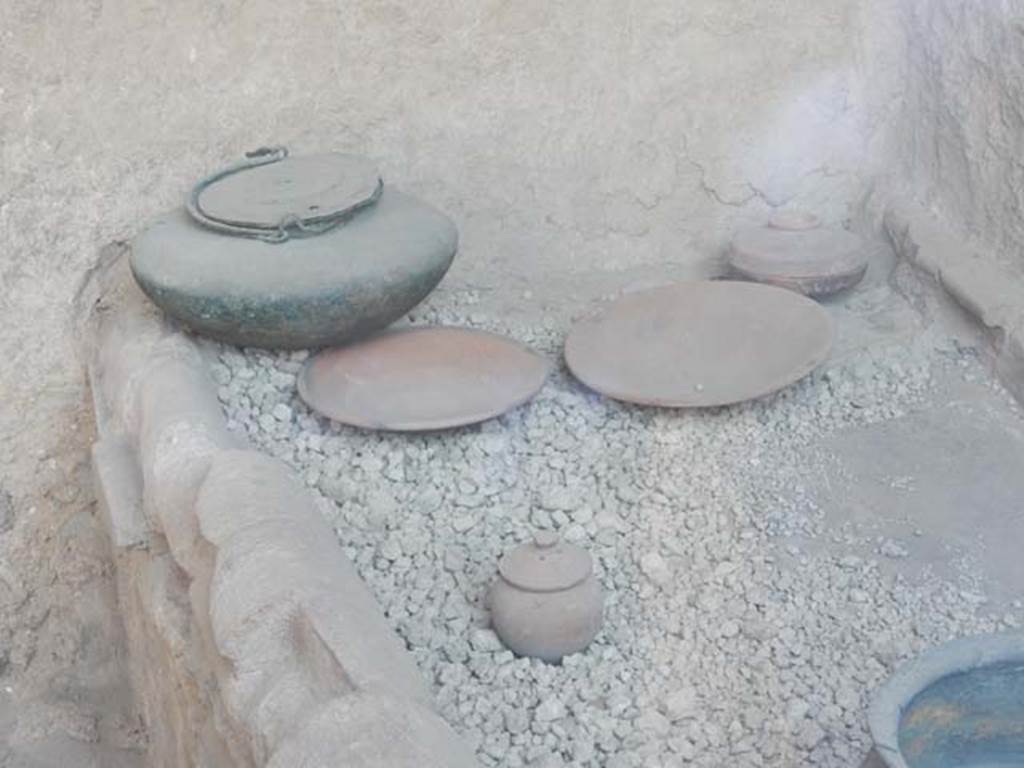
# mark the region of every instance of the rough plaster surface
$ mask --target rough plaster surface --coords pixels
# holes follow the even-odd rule
[[[1024,161],[1024,3],[1019,0],[999,0],[981,3],[958,0],[904,0],[894,14],[905,44],[903,65],[904,95],[890,131],[890,169],[952,230],[974,243],[996,261],[1024,272]]]
[[[118,1],[9,5],[4,12],[5,123],[15,140],[5,143],[6,187],[26,193],[38,182],[41,157],[59,162],[50,172],[61,193],[71,185],[105,208],[103,228],[120,232],[178,200],[187,182],[253,146],[277,140],[308,151],[329,146],[378,158],[386,179],[424,195],[458,219],[466,255],[518,273],[541,265],[586,268],[665,260],[691,262],[714,251],[738,216],[762,217],[770,205],[795,200],[822,208],[828,218],[844,217],[861,184],[856,35],[859,3],[852,0],[788,0],[768,5],[729,0],[633,3],[605,0],[590,2],[377,3],[145,3]],[[10,226],[26,226],[40,211],[16,193],[4,213]],[[95,223],[94,209],[76,205],[71,224]]]
[[[929,276],[987,332],[989,345],[987,350],[995,372],[1014,395],[1024,403],[1024,273],[1011,264],[1001,263],[989,250],[979,250],[977,244],[965,239],[945,222],[915,202],[891,198],[883,222],[885,231],[900,257]]]

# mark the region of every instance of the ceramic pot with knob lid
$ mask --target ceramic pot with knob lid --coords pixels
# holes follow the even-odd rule
[[[554,664],[565,656],[586,649],[601,627],[603,611],[603,592],[594,574],[591,556],[582,548],[561,540],[553,531],[540,531],[528,542],[507,553],[498,564],[499,576],[489,593],[493,628],[506,646],[518,655],[535,657]]]
[[[867,248],[860,238],[849,231],[822,226],[820,219],[814,214],[800,211],[785,211],[777,214],[765,225],[742,230],[733,239],[729,254],[729,263],[733,273],[743,278],[785,288],[813,297],[828,296],[853,287],[864,277],[868,266]]]

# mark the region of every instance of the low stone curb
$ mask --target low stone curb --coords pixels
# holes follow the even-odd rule
[[[1024,275],[1018,274],[977,250],[943,226],[940,221],[916,204],[904,199],[888,204],[883,221],[883,226],[898,255],[929,275],[967,312],[987,330],[992,346],[996,374],[1019,401],[1024,403]]]
[[[417,768],[475,766],[474,756],[432,709],[430,696],[412,660],[315,507],[310,494],[282,463],[250,449],[229,433],[201,354],[184,333],[175,330],[150,306],[127,274],[125,246],[110,246],[80,292],[79,316],[100,436],[92,454],[102,510],[109,528],[137,698],[150,735],[149,763],[155,766],[408,766]]]

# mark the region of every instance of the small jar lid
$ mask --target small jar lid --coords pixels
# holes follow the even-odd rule
[[[536,533],[531,541],[523,544],[504,555],[498,565],[500,576],[510,584],[524,590],[534,592],[555,592],[570,589],[588,578],[592,571],[592,558],[586,550],[562,540],[555,532],[543,530]]]

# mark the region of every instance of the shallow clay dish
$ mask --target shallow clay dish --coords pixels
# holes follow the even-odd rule
[[[791,291],[765,285],[733,281],[706,281],[682,283],[627,295],[596,316],[575,325],[565,343],[565,359],[572,373],[589,387],[616,399],[642,404],[673,407],[706,407],[727,405],[763,396],[793,383],[809,373],[829,355],[834,330],[830,316],[817,303]]]
[[[435,327],[390,331],[350,346],[325,351],[308,360],[298,379],[299,394],[310,407],[335,420],[364,428],[400,431],[434,430],[476,423],[501,414],[531,399],[542,386],[549,372],[549,362],[522,345],[495,334],[459,328]]]

